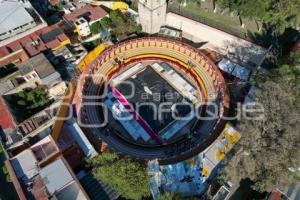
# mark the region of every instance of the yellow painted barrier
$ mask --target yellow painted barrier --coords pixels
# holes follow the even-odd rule
[[[106,48],[108,46],[113,45],[110,43],[104,43],[106,44],[102,44],[98,46],[92,51],[78,64],[77,69],[81,72],[83,72],[89,64],[97,58]]]

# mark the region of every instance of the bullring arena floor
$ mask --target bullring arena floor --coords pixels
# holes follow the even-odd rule
[[[173,163],[190,158],[202,151],[214,142],[224,128],[225,122],[221,117],[226,116],[229,106],[229,99],[226,84],[220,72],[211,60],[198,50],[186,44],[169,39],[156,37],[145,37],[147,38],[132,39],[112,46],[107,49],[93,61],[83,73],[81,109],[80,116],[85,125],[98,139],[104,141],[111,148],[126,155],[145,160],[158,159],[161,164]],[[185,116],[191,113],[184,105],[172,106],[177,103],[186,103],[193,106],[193,113],[186,123],[179,119],[173,119],[168,111],[164,112],[161,119],[154,119],[154,107],[147,105],[137,110],[137,104],[152,103],[151,105],[158,106],[164,103],[166,104],[165,110],[173,111],[180,116]],[[209,116],[211,112],[217,113],[216,117],[207,120],[203,118]],[[131,120],[123,120],[115,116],[132,116]],[[127,82],[132,83],[135,92],[131,92]],[[98,125],[107,119],[108,123],[103,126]],[[159,98],[154,98],[154,94],[160,94]]]

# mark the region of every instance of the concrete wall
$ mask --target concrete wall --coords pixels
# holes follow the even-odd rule
[[[158,33],[160,29],[161,26],[165,24],[167,4],[165,0],[156,0],[150,1],[140,0],[138,4],[139,21],[143,27],[143,31],[149,33],[149,34]]]
[[[198,22],[176,14],[171,12],[167,13],[166,22],[167,25],[181,30],[183,31],[183,36],[197,43],[202,43],[207,44],[202,47],[208,47],[213,49],[219,52],[224,55],[228,55],[228,57],[233,57],[239,61],[245,63],[252,65],[258,64],[263,57],[267,50],[260,46],[254,44],[250,42],[234,36],[214,28],[208,26]]]

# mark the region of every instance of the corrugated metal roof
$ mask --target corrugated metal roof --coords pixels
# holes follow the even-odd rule
[[[24,64],[19,66],[19,71],[20,71],[22,76],[27,74],[33,71],[34,70],[32,66],[28,63],[28,65]]]
[[[55,72],[51,74],[42,79],[43,84],[51,86],[50,85],[56,82],[58,82],[62,81],[60,74],[57,72]]]
[[[62,190],[60,191],[55,195],[58,200],[86,200],[86,198],[82,191],[81,191],[76,183],[77,182],[74,182]]]
[[[29,23],[35,20],[31,17],[31,16],[26,10],[19,2],[15,1],[1,1],[0,4],[0,22],[1,20],[0,27],[0,34],[21,26],[28,23]]]
[[[42,169],[41,168],[40,175],[41,175],[43,179],[47,189],[50,194],[54,194],[55,192],[60,190],[73,181],[75,181],[74,180],[64,163],[61,159],[60,159],[53,162]]]
[[[32,178],[36,175],[38,174],[38,168],[37,163],[38,163],[33,153],[30,149],[27,149],[22,152],[15,157],[13,158],[11,162],[18,178],[22,179],[25,182],[29,181]]]
[[[97,154],[97,153],[94,148],[89,141],[81,129],[76,122],[72,122],[74,123],[69,123],[68,126],[72,135],[73,135],[75,139],[83,151],[86,156],[91,158],[96,156]]]
[[[53,66],[52,65],[44,55],[44,54],[41,53],[33,57],[27,61],[22,63],[17,66],[21,72],[22,71],[26,72],[30,71],[30,66],[31,67],[37,72],[38,76],[42,79],[56,72]],[[28,68],[29,70],[24,70]]]
[[[89,173],[90,174],[86,174],[80,181],[83,187],[91,199],[104,200],[117,200],[120,195],[113,189],[107,185],[100,181],[96,179],[93,175]]]

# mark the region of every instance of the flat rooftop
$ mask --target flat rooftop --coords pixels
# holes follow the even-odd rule
[[[0,27],[0,34],[4,33],[10,30],[14,29],[23,25],[31,22],[34,21],[34,20],[24,7],[18,2],[10,1],[0,1],[0,22],[1,20]]]
[[[41,53],[22,63],[18,65],[17,66],[20,71],[22,75],[22,76],[27,74],[34,70],[35,70],[41,79],[46,77],[55,72],[56,72],[53,66],[45,56],[45,55]]]
[[[151,67],[147,66],[142,70],[135,74],[131,76],[124,81],[115,86],[120,92],[134,108],[137,113],[141,116],[152,129],[157,133],[161,132],[161,131],[175,120],[172,115],[173,110],[177,115],[184,116],[190,112],[190,108],[187,106],[173,106],[174,104],[179,103],[188,103],[188,100],[186,99],[179,93],[164,79]],[[166,103],[162,108],[166,110],[158,120],[158,115],[155,111],[153,107],[159,108],[162,103]],[[133,85],[134,89],[131,89]],[[132,96],[131,93],[135,93]],[[141,106],[139,105],[144,104]]]

